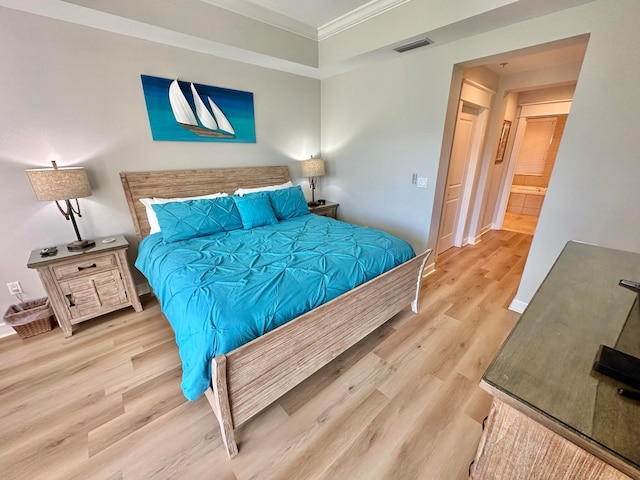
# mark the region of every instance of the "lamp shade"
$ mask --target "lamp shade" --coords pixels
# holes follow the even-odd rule
[[[310,158],[312,159],[301,161],[302,176],[310,178],[312,177],[325,176],[325,167],[324,160],[317,158]]]
[[[25,170],[28,176],[38,201],[53,201],[83,198],[91,195],[91,188],[84,168],[80,167],[69,167],[57,168],[54,161],[54,168],[32,169]]]

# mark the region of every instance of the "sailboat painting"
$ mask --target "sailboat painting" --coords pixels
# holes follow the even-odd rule
[[[256,143],[253,97],[252,93],[192,83],[180,80],[141,75],[143,90],[153,139],[163,141],[229,142],[248,143]]]

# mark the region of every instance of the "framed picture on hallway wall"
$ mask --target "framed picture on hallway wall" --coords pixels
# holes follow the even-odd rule
[[[501,134],[496,155],[495,164],[498,164],[503,162],[508,139],[511,127],[512,122],[508,120],[504,120],[503,123]]]

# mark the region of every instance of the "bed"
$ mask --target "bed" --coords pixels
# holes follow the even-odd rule
[[[226,449],[230,458],[238,454],[238,449],[234,434],[235,429],[409,305],[416,313],[423,270],[430,251],[426,251],[371,279],[364,278],[362,283],[344,293],[329,292],[319,293],[319,305],[291,319],[246,343],[223,345],[206,362],[206,384],[201,383],[191,394],[195,397],[202,389],[218,420]],[[287,166],[120,173],[121,179],[142,253],[151,250],[163,250],[163,242],[158,240],[159,234],[152,235],[145,207],[139,199],[157,197],[169,198],[201,196],[221,192],[233,193],[239,188],[250,188],[281,184],[290,180]],[[318,228],[340,231],[351,228],[369,231],[334,220],[309,214],[281,222],[285,234],[268,225],[260,228],[270,239],[274,236],[291,237],[294,232],[315,232]],[[218,239],[215,235],[177,243],[177,248],[186,259],[191,255],[187,244],[194,244],[196,249],[219,249]],[[235,243],[244,242],[243,231],[223,233]],[[175,313],[166,305],[161,305],[172,325]],[[161,279],[153,278],[154,292],[163,288]],[[152,278],[151,267],[141,264],[141,268]],[[157,277],[164,275],[160,270]],[[174,298],[171,291],[168,298]]]

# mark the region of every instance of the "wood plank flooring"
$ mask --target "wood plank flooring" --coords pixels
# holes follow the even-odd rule
[[[525,215],[506,212],[503,221],[502,229],[514,232],[524,233],[530,235],[534,235],[539,216]]]
[[[232,461],[226,457],[215,417],[204,397],[191,404],[180,393],[180,363],[172,332],[153,297],[143,298],[144,313],[126,309],[74,326],[74,336],[65,339],[59,329],[24,340],[14,336],[0,339],[0,479],[19,479],[458,479],[467,478],[469,463],[473,459],[481,433],[481,423],[490,408],[491,397],[477,386],[481,376],[519,315],[506,309],[516,292],[532,236],[496,230],[485,234],[478,245],[447,251],[438,258],[436,272],[424,279],[420,314],[412,315],[408,308],[236,431],[241,454]]]

